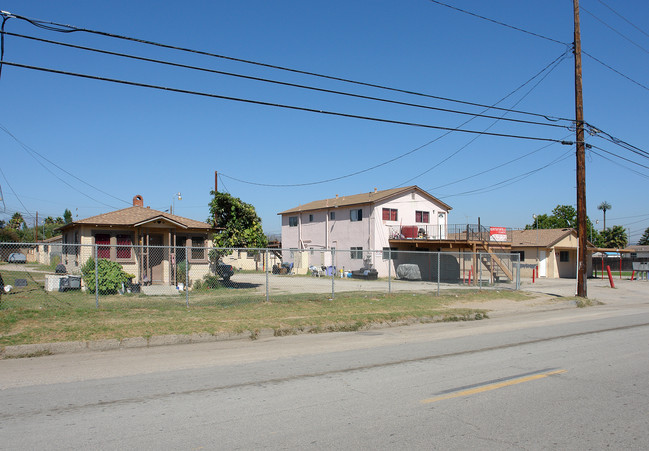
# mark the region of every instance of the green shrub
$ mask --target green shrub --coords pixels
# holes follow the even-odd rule
[[[184,261],[179,262],[176,267],[176,282],[186,284],[187,278],[187,272],[190,268],[191,270],[191,265],[188,264],[186,260],[182,260]]]
[[[212,275],[206,274],[204,277],[204,284],[207,288],[214,289],[219,288],[221,287],[220,276],[216,275]]]
[[[134,276],[123,271],[122,266],[118,263],[104,259],[100,259],[97,264],[97,277],[99,286],[98,290],[100,294],[114,294]],[[95,282],[95,262],[93,258],[89,258],[83,266],[81,270],[84,283],[88,290],[94,292],[96,287]]]

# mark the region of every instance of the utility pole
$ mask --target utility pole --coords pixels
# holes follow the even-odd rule
[[[574,45],[575,67],[575,98],[576,120],[576,164],[577,186],[577,211],[578,233],[579,246],[578,247],[578,256],[579,264],[577,274],[577,296],[582,297],[587,297],[587,241],[586,204],[585,159],[584,127],[583,112],[582,75],[581,52],[580,26],[579,15],[579,0],[573,0],[574,20]]]

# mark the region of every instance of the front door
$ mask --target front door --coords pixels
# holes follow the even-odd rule
[[[164,283],[164,278],[163,263],[165,259],[166,248],[158,247],[163,245],[163,239],[162,235],[155,235],[153,234],[149,236],[149,245],[152,246],[148,248],[149,256],[149,267],[151,278],[153,284],[160,284]]]
[[[539,270],[538,277],[547,277],[547,255],[545,250],[539,250]]]

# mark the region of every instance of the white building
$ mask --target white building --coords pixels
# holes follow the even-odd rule
[[[390,239],[409,238],[446,239],[448,213],[452,208],[417,186],[410,186],[401,188],[344,196],[310,202],[279,213],[282,217],[282,242],[284,262],[292,262],[297,272],[305,273],[309,265],[322,266],[334,266],[338,269],[352,270],[372,266],[382,276],[387,275],[388,267],[387,259],[379,253],[368,253],[369,249],[387,252],[390,248]],[[290,252],[289,250],[308,250],[308,252]],[[335,249],[332,263],[332,252],[323,250]]]

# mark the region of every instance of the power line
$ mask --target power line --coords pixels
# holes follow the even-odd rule
[[[32,153],[34,153],[44,160],[63,172],[89,187],[94,189],[106,195],[124,203],[129,204],[129,202],[114,196],[79,178],[45,157],[32,148],[28,146],[21,141],[3,125],[0,123],[0,128],[12,138],[33,158],[44,168],[58,179],[76,191],[94,201],[101,204],[112,208],[116,208],[102,202],[75,188],[64,180],[59,177],[42,164],[39,160],[34,157]]]
[[[527,172],[484,187],[459,193],[452,194],[448,195],[440,196],[441,199],[471,194],[476,194],[494,191],[524,179],[550,166],[560,162],[572,156],[573,154],[571,149],[571,151],[547,164]],[[430,189],[426,189],[426,191],[430,191]]]
[[[5,182],[12,192],[27,214],[33,218],[31,219],[35,219],[34,215],[30,212],[29,211],[15,191],[9,182],[7,178],[2,170],[2,168],[0,165],[0,173],[5,181]]]
[[[178,63],[105,50],[45,39],[10,32],[6,32],[7,35],[13,36],[56,45],[131,59],[176,67],[195,70],[209,73],[286,86],[326,93],[405,106],[426,109],[455,114],[475,116],[492,119],[497,118],[497,116],[478,114],[470,112],[400,101],[389,99],[346,92],[287,82],[242,74],[211,69],[202,67]],[[566,126],[541,122],[508,118],[502,119],[512,122],[533,125],[550,126],[560,128],[567,128]]]
[[[626,40],[642,50],[642,51],[649,54],[649,50],[648,50],[625,35],[610,25],[582,6],[579,8],[594,18],[608,28]]]
[[[367,116],[318,109],[263,101],[208,93],[197,91],[175,88],[110,78],[53,69],[5,61],[4,64],[15,67],[82,78],[153,89],[179,93],[239,102],[314,113],[386,123],[432,129],[441,130],[454,130],[462,133],[477,134],[482,134],[491,136],[551,142],[561,142],[556,139],[521,135],[498,133],[488,133],[474,130],[456,129],[441,126]]]
[[[543,39],[556,43],[564,45],[569,46],[570,44],[533,32],[489,18],[448,4],[435,0],[429,0],[431,2],[474,17],[508,28],[527,34]]]
[[[549,68],[550,68],[537,83],[533,86],[513,105],[514,107],[524,100],[565,58],[568,51],[566,51],[523,84],[496,103],[499,103],[507,98],[544,72]],[[464,145],[444,159],[426,170],[400,184],[399,186],[407,185],[410,182],[438,167],[456,155],[477,140],[482,135],[477,135]],[[497,119],[484,129],[485,132],[495,125],[499,121]],[[447,132],[437,139],[440,139],[451,132]],[[460,125],[460,127],[464,126],[468,121]]]
[[[447,183],[431,188],[429,190],[434,190],[459,183],[479,176],[510,164],[534,154],[551,146],[555,143],[551,143],[518,157],[487,169],[466,177]]]
[[[26,21],[35,26],[49,30],[67,33],[74,32],[82,32],[149,45],[206,56],[262,67],[321,78],[331,80],[390,91],[468,105],[478,107],[484,108],[489,106],[483,104],[429,94],[372,83],[359,81],[341,77],[316,73],[308,71],[233,57],[204,51],[177,46],[110,33],[51,22],[33,19],[18,15],[11,15],[11,17]],[[556,120],[572,121],[572,119],[531,112],[519,111],[511,110],[512,113],[524,114],[544,118],[551,121]],[[510,110],[502,109],[506,111]]]
[[[635,80],[621,72],[604,62],[590,54],[582,49],[582,53],[604,66],[610,70],[625,78],[635,84],[643,88],[644,89],[649,91],[649,87]]]
[[[631,22],[611,7],[607,4],[601,0],[598,0],[599,2],[600,3],[606,7],[619,17],[635,28],[649,38],[649,34]]]
[[[609,155],[636,165],[644,168],[649,169],[649,166],[646,166],[616,154],[594,145],[589,145],[592,147],[608,154]],[[601,155],[597,155],[599,156],[606,159],[610,161],[613,161],[606,158]],[[648,177],[646,175],[639,173],[637,173],[646,177]],[[597,154],[596,152],[592,151],[592,148],[591,150],[593,153]]]

